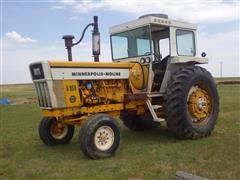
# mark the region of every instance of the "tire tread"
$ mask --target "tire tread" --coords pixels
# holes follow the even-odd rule
[[[184,97],[182,97],[182,91],[188,81],[189,77],[193,76],[202,75],[206,76],[210,79],[211,83],[215,85],[214,81],[210,73],[203,68],[202,68],[198,66],[187,66],[189,67],[182,68],[176,71],[173,74],[170,79],[166,89],[166,93],[164,96],[164,103],[165,113],[167,124],[168,127],[179,137],[183,139],[194,139],[204,137],[210,135],[211,131],[213,130],[214,126],[212,128],[209,132],[200,133],[194,128],[187,123],[182,114],[184,109],[182,104]],[[218,114],[219,108],[219,103],[217,98],[217,100],[216,107],[214,107]]]

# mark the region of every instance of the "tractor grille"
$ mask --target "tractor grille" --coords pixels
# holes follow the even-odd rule
[[[50,107],[52,106],[51,102],[50,98],[51,100],[47,84],[47,82],[43,81],[45,82],[40,81],[42,82],[34,82],[37,93],[39,104],[40,107]]]

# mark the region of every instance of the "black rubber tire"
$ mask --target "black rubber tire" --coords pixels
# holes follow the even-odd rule
[[[122,120],[124,125],[131,130],[136,131],[140,131],[155,128],[159,126],[161,124],[153,121],[151,116],[148,112],[146,115],[142,116],[135,115],[131,114],[127,111],[121,111],[120,115],[120,119]]]
[[[97,114],[89,118],[82,126],[80,130],[79,137],[80,148],[85,155],[92,159],[98,159],[107,158],[113,156],[116,152],[119,147],[121,139],[121,133],[116,121],[116,120],[107,114],[101,113],[102,114]],[[96,131],[102,126],[109,126],[112,130],[114,133],[114,141],[110,148],[106,150],[102,150],[98,148],[95,144],[95,143],[94,139]]]
[[[194,139],[210,135],[213,130],[217,120],[219,109],[219,98],[215,83],[213,78],[209,72],[203,68],[198,66],[186,66],[188,67],[181,68],[176,71],[173,74],[170,79],[167,86],[166,93],[164,96],[164,106],[167,125],[179,138],[186,139]],[[189,91],[192,86],[196,85],[196,84],[205,88],[208,92],[212,101],[212,107],[210,112],[207,120],[205,124],[197,125],[193,123],[193,119],[188,110],[187,100]]]
[[[68,128],[67,131],[66,135],[61,139],[57,139],[52,136],[50,130],[52,123],[54,123],[56,120],[53,118],[43,118],[40,123],[38,129],[39,135],[44,144],[51,146],[54,145],[66,144],[69,143],[73,136],[74,132],[74,126],[72,125],[67,125]]]

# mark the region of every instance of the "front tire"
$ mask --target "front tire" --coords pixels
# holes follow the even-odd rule
[[[69,143],[73,136],[74,132],[74,126],[72,125],[58,123],[56,119],[54,118],[43,118],[40,123],[39,126],[39,135],[44,144],[51,146],[54,145],[66,144]]]
[[[79,139],[79,141],[81,149],[85,155],[93,159],[98,159],[110,157],[114,155],[118,148],[120,144],[121,134],[120,130],[114,118],[106,114],[98,114],[89,118],[83,125],[80,130]]]
[[[219,109],[219,98],[218,94],[214,80],[209,72],[202,68],[198,66],[187,66],[189,67],[182,68],[176,71],[172,76],[168,84],[164,98],[164,102],[165,114],[168,127],[179,137],[183,139],[194,139],[210,135],[213,130],[217,120]]]

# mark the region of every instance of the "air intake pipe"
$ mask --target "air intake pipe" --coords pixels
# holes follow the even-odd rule
[[[85,27],[79,40],[75,43],[73,43],[74,36],[72,35],[66,35],[62,37],[65,41],[65,46],[67,50],[68,56],[68,61],[72,61],[72,47],[80,43],[82,40],[88,27],[93,26],[92,37],[92,52],[94,59],[95,62],[99,62],[100,48],[100,34],[98,26],[98,16],[94,16],[94,22],[89,24]]]

